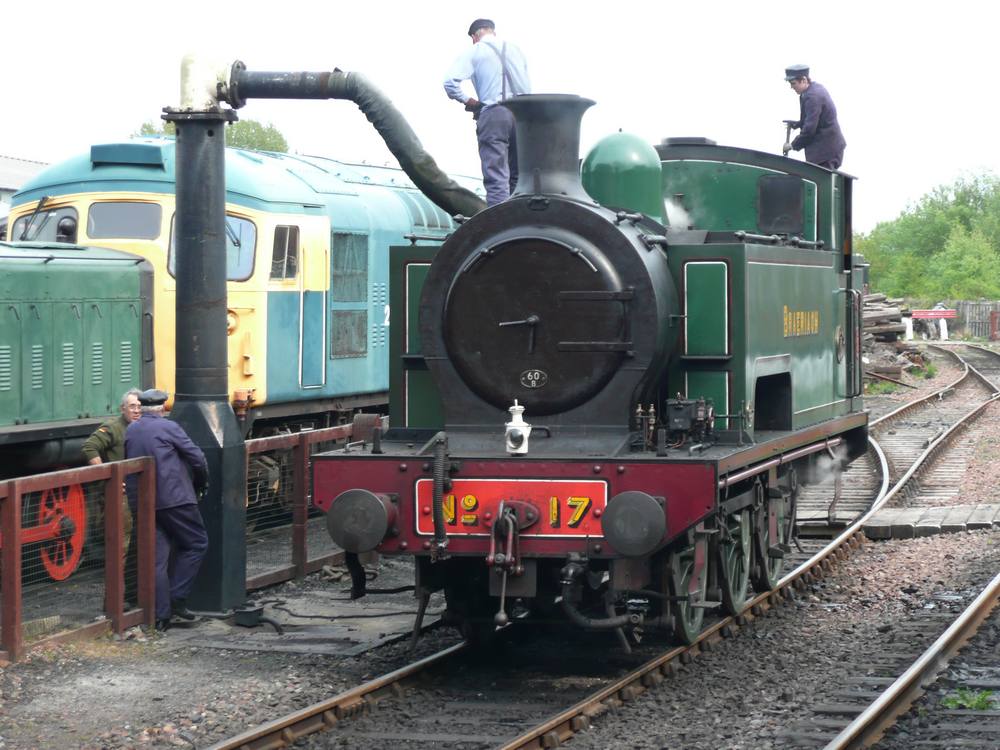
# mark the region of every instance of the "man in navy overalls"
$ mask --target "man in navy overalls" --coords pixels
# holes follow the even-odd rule
[[[477,137],[488,207],[507,200],[516,185],[518,171],[514,120],[512,112],[499,103],[510,97],[531,92],[525,56],[515,44],[497,39],[493,20],[477,19],[470,25],[468,33],[474,46],[458,57],[445,76],[444,87],[449,97],[464,104],[466,110],[472,112],[477,122]],[[463,90],[462,82],[470,79],[477,95],[471,97]]]
[[[164,417],[164,406],[169,394],[153,388],[138,395],[143,417],[127,426],[125,442],[126,458],[150,456],[155,460],[156,474],[156,628],[165,631],[169,626],[172,615],[191,621],[195,616],[186,608],[186,601],[208,546],[208,538],[198,505],[198,496],[208,484],[208,468],[204,454],[191,440],[180,425]],[[137,502],[137,476],[129,475],[126,482],[130,504],[134,515]]]

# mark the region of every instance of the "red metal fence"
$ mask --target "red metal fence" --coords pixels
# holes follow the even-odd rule
[[[155,469],[151,458],[141,458],[0,481],[0,660],[15,660],[25,653],[27,639],[31,648],[59,641],[123,631],[140,623],[152,626],[155,621]],[[248,484],[247,591],[307,575],[344,558],[325,532],[325,518],[311,510],[311,456],[317,452],[335,448],[356,437],[352,424],[246,441]],[[87,542],[104,552],[87,569],[75,573],[81,553],[76,549],[65,580],[53,580],[52,569],[25,567],[28,552],[52,550],[72,539],[80,545],[84,536],[74,533],[71,515],[28,513],[28,506],[49,491],[63,490],[70,485],[87,495],[88,509],[99,506],[104,519],[91,512],[86,523],[90,527],[96,517],[100,537]],[[127,544],[123,527],[123,485],[126,475],[138,474],[139,499],[138,518],[131,533],[137,534],[138,576],[136,583],[138,607],[124,611],[125,568],[123,551]],[[36,622],[47,622],[57,634],[39,638],[24,634],[26,608]]]
[[[109,627],[117,633],[140,623],[153,624],[155,620],[154,567],[155,545],[155,468],[151,458],[139,458],[119,462],[55,472],[0,482],[0,650],[0,658],[13,661],[20,657],[25,649],[23,628],[24,576],[22,565],[27,551],[37,546],[60,547],[73,533],[73,519],[58,513],[27,529],[21,528],[26,495],[98,481],[104,483],[104,538],[105,558],[103,582],[103,618],[32,644],[34,646],[72,637],[91,636],[107,631]],[[125,476],[138,474],[138,511],[133,532],[138,534],[138,608],[125,612],[123,596],[124,575],[123,488]],[[72,585],[69,580],[50,584],[68,593]],[[75,592],[78,599],[88,595]]]
[[[272,465],[279,467],[278,489],[272,494],[281,500],[269,504],[291,509],[291,525],[278,526],[278,540],[288,555],[271,554],[263,561],[252,545],[248,549],[247,589],[252,590],[295,578],[300,578],[327,565],[342,560],[342,552],[334,547],[325,531],[325,523],[322,517],[310,517],[311,497],[311,456],[316,452],[334,447],[350,439],[353,433],[352,424],[256,439],[246,441],[248,475],[248,506],[256,491],[255,482],[259,481],[249,467],[262,456],[270,457]],[[267,512],[248,507],[248,526],[268,516]],[[249,541],[260,540],[264,535],[252,528],[247,536]],[[290,531],[282,540],[280,534]]]

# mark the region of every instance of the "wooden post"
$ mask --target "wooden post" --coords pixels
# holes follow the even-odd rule
[[[104,497],[105,511],[105,612],[110,619],[114,633],[123,633],[123,600],[124,578],[123,545],[122,485],[124,477],[123,469],[117,461],[110,464],[111,474],[105,485]]]
[[[0,632],[0,641],[10,661],[15,661],[19,658],[22,647],[22,619],[21,512],[21,493],[19,480],[14,479],[7,482],[7,493],[0,510],[0,537],[2,545],[0,552],[0,565],[2,565],[2,592],[0,592],[0,612],[2,612],[2,632]]]
[[[309,494],[307,488],[309,473],[310,445],[308,432],[301,432],[293,452],[294,474],[292,549],[292,560],[295,571],[294,576],[299,579],[306,577],[308,556],[307,544],[308,500]]]
[[[150,628],[155,627],[156,614],[155,607],[155,553],[156,543],[155,520],[155,494],[156,482],[154,461],[147,457],[142,459],[143,469],[138,479],[138,490],[137,517],[134,521],[133,533],[137,534],[138,548],[138,564],[137,568],[139,605],[143,609],[146,623]]]

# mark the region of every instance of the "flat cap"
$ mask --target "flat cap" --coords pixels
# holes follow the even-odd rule
[[[163,405],[168,398],[168,393],[158,389],[149,389],[140,393],[138,397],[140,405],[145,406],[154,406]]]
[[[495,25],[493,21],[488,19],[480,18],[473,21],[468,30],[468,35],[471,36],[477,31],[482,28],[488,28],[495,31]]]
[[[785,70],[785,81],[791,81],[800,78],[804,78],[809,77],[809,66],[804,64],[796,64],[787,67]]]

